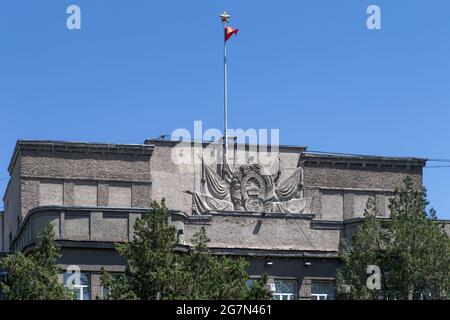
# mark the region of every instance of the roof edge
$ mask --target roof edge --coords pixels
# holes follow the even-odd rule
[[[120,154],[125,153],[129,153],[139,155],[151,155],[155,145],[147,144],[126,144],[108,143],[86,142],[76,142],[52,140],[17,140],[13,154],[8,167],[9,174],[11,175],[19,154],[24,150],[33,150],[38,151],[45,150],[55,152],[55,151],[64,152],[85,152],[110,153],[116,153]]]
[[[205,147],[214,144],[220,145],[223,143],[220,141],[215,141],[193,140],[169,140],[157,138],[158,139],[146,139],[144,143],[147,144],[152,144],[156,146],[163,145],[174,146],[182,142],[187,143],[196,143],[200,144]],[[308,146],[302,146],[282,145],[278,145],[279,150],[285,150],[301,152],[306,152]],[[269,144],[262,144],[240,143],[235,144],[238,145],[248,147],[269,147],[273,146]]]

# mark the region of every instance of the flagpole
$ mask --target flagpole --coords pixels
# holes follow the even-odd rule
[[[233,33],[237,33],[238,29],[230,30],[230,35],[226,32],[228,32],[227,24],[229,20],[230,16],[224,11],[220,16],[222,23],[223,21],[224,39],[224,130],[223,153],[222,176],[224,173],[226,164],[228,149],[228,101],[227,72],[227,48],[226,44],[227,40]]]
[[[227,165],[226,164],[226,161],[228,149],[228,140],[227,142],[228,136],[228,101],[227,97],[228,93],[227,80],[227,51],[225,35],[224,36],[224,129],[223,162],[223,166]],[[224,33],[227,26],[227,23],[229,16],[228,17],[225,11],[224,14],[225,18],[222,18],[224,29],[223,27]]]

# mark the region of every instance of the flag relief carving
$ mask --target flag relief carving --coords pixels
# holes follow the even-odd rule
[[[281,172],[278,160],[269,167],[264,167],[257,163],[241,165],[237,167],[231,167],[227,162],[221,169],[222,173],[221,175],[208,165],[204,164],[203,167],[201,191],[192,193],[193,199],[193,211],[197,214],[204,214],[210,211],[239,211],[259,213],[263,212],[284,213],[300,214],[301,213],[310,213],[312,198],[305,198],[303,195],[303,168],[299,167],[287,179],[280,181]]]

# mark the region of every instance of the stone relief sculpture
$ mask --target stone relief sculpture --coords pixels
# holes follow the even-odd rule
[[[279,180],[281,172],[278,165],[278,170],[265,170],[260,164],[252,164],[242,165],[234,170],[227,164],[224,166],[222,177],[211,168],[204,164],[202,169],[204,170],[202,188],[201,192],[187,192],[193,195],[193,212],[197,214],[204,214],[210,211],[232,211],[288,213],[311,213],[311,198],[303,198],[303,171],[301,167],[297,168],[293,174],[288,178],[281,182]]]

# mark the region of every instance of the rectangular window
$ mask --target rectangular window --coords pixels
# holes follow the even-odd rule
[[[75,293],[76,300],[90,300],[90,274],[86,273],[78,273],[65,272],[64,275],[64,285],[68,288]]]
[[[108,300],[109,298],[109,289],[103,286],[101,287],[102,295],[102,299],[104,300]]]
[[[276,291],[272,298],[275,300],[297,300],[297,281],[295,280],[275,280],[275,285]]]
[[[311,296],[312,300],[334,300],[335,298],[335,288],[334,281],[312,281],[311,292]]]

